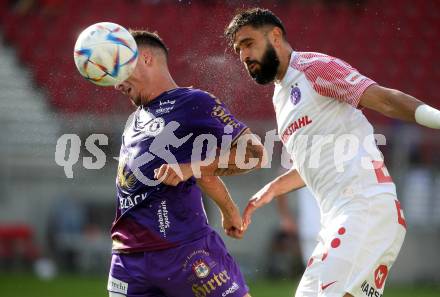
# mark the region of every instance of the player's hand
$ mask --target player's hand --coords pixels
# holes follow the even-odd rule
[[[251,218],[254,212],[259,208],[267,204],[273,200],[274,196],[273,192],[271,191],[270,184],[268,184],[255,194],[253,196],[249,201],[243,213],[243,224],[244,230],[246,230],[251,222]]]
[[[164,164],[159,168],[154,170],[154,178],[158,180],[162,180],[162,183],[173,186],[177,186],[180,182],[188,180],[193,174],[192,169],[190,163],[184,163],[182,164]]]
[[[228,212],[222,211],[222,225],[224,230],[227,235],[234,238],[239,239],[243,238],[244,234],[242,219],[240,215],[239,209],[234,204],[234,208]]]

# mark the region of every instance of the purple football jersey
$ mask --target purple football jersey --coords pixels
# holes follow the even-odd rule
[[[117,193],[117,209],[111,232],[114,252],[133,252],[157,250],[171,248],[199,238],[211,232],[202,203],[201,192],[193,177],[175,187],[162,184],[154,179],[154,169],[158,169],[163,164],[174,164],[202,160],[221,145],[222,139],[233,142],[246,128],[244,124],[234,118],[223,104],[209,93],[197,89],[187,88],[178,88],[163,93],[147,104],[138,108],[126,127],[122,139],[116,183]]]

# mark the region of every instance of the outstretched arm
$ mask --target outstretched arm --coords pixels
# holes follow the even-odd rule
[[[222,164],[220,154],[216,157],[212,163],[206,166],[196,166],[196,168],[200,168],[200,172],[201,176],[208,176],[212,175],[221,176],[237,175],[249,172],[262,166],[266,163],[266,153],[264,147],[251,131],[248,127],[237,140],[232,144],[227,164]],[[254,165],[249,168],[243,165],[249,163],[251,159],[255,160]],[[244,145],[244,150],[239,149],[239,145]]]
[[[164,164],[159,168],[155,170],[155,179],[161,179],[164,184],[176,186],[179,183],[188,179],[193,175],[197,178],[207,176],[220,176],[237,175],[245,173],[261,167],[266,163],[266,153],[264,147],[261,143],[252,133],[250,129],[246,129],[236,141],[232,145],[228,156],[222,156],[219,148],[214,159],[210,164],[205,164],[204,162],[177,164],[181,172],[179,175],[173,168],[176,164]],[[253,159],[253,166],[243,166],[246,164],[249,165],[250,159]]]
[[[431,128],[440,129],[440,111],[427,105],[421,101],[400,91],[383,87],[378,85],[373,85],[366,89],[360,100],[360,105],[379,112],[389,117],[406,121],[419,123],[421,125]]]
[[[226,234],[229,236],[236,238],[242,238],[243,234],[243,229],[241,217],[239,210],[235,203],[232,199],[228,191],[226,186],[220,178],[216,176],[208,176],[197,179],[197,183],[204,193],[212,199],[216,203],[220,210],[222,217],[222,225]]]
[[[254,212],[259,208],[267,204],[272,201],[274,197],[278,197],[283,194],[287,193],[291,191],[299,189],[305,186],[304,182],[296,169],[291,169],[291,170],[273,180],[265,186],[259,191],[250,199],[246,208],[243,214],[243,219],[245,230],[251,222],[251,217]]]

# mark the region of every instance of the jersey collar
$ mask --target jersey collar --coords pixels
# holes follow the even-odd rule
[[[294,59],[297,54],[296,52],[292,50],[288,67],[287,68],[286,72],[283,78],[280,82],[275,82],[276,87],[277,86],[284,87],[288,85],[290,80],[291,66]]]

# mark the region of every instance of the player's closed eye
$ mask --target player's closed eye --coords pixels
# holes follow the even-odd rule
[[[244,40],[240,42],[239,45],[234,48],[234,49],[236,53],[236,54],[240,54],[240,53],[243,47],[244,48],[249,48],[253,45],[253,41],[249,40]]]

